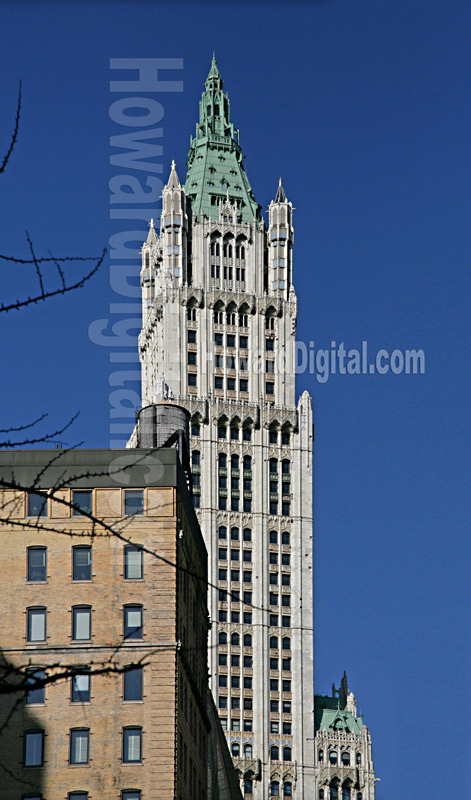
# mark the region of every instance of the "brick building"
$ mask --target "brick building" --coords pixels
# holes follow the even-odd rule
[[[12,451],[0,453],[0,481],[4,487],[1,504],[0,549],[4,585],[0,634],[3,679],[16,682],[27,672],[27,693],[1,694],[0,760],[2,800],[99,800],[147,800],[151,798],[206,800],[209,721],[207,709],[207,554],[191,502],[187,476],[175,449],[170,447],[157,450]],[[67,677],[48,683],[51,676],[65,673]],[[10,666],[19,669],[8,676]]]

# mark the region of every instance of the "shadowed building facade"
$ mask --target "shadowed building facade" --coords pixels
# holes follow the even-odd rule
[[[207,800],[208,738],[211,728],[207,703],[207,554],[191,502],[188,473],[181,464],[176,448],[155,450],[12,451],[0,453],[1,510],[0,545],[3,585],[0,645],[3,654],[2,679],[15,684],[26,674],[26,692],[0,695],[0,778],[2,800],[16,800],[21,797],[49,800],[149,800],[154,797],[181,800]],[[238,800],[239,793],[211,795],[217,800]]]

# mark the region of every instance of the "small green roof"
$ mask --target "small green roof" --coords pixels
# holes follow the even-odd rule
[[[321,695],[315,695],[314,699],[315,731],[324,729],[349,733],[359,734],[363,727],[363,721],[361,717],[355,717],[339,698]]]
[[[219,200],[225,200],[228,196],[232,204],[236,201],[239,210],[238,219],[244,223],[260,218],[260,207],[256,202],[243,165],[243,156],[239,142],[239,132],[230,121],[230,103],[227,93],[223,93],[223,83],[214,54],[211,67],[205,83],[205,90],[202,95],[199,108],[199,121],[196,126],[196,134],[194,138],[190,137],[190,147],[187,164],[188,169],[184,188],[194,214],[199,217],[201,213],[214,219],[219,219]]]

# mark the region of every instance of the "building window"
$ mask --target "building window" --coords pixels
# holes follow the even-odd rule
[[[124,546],[124,578],[127,580],[139,580],[143,579],[143,551],[141,547],[132,545]]]
[[[42,642],[46,641],[46,621],[47,609],[44,607],[39,607],[35,608],[27,608],[27,642]]]
[[[252,573],[249,571],[244,570],[243,573],[243,583],[252,583]]]
[[[195,374],[190,373],[189,375],[188,373],[188,386],[192,387],[196,387],[197,385],[197,375]]]
[[[270,712],[273,713],[278,713],[279,711],[279,701],[277,700],[270,700]]]
[[[290,605],[290,595],[284,595],[286,594],[282,595],[282,606],[285,607],[289,607]]]
[[[71,679],[71,703],[86,703],[90,702],[91,692],[91,678],[89,669],[85,667],[73,672]]]
[[[79,490],[72,492],[72,498],[73,508],[72,512],[73,516],[79,516],[83,514],[92,514],[92,491]]]
[[[279,564],[278,563],[278,553],[272,552],[270,552],[269,555],[269,563],[275,565]]]
[[[29,517],[48,517],[48,512],[47,503],[48,497],[47,492],[30,492],[28,495],[28,507],[27,512]]]
[[[245,779],[244,782],[244,795],[251,794],[253,793],[253,781],[250,779]]]
[[[279,748],[277,745],[273,745],[270,749],[270,759],[273,760],[279,760]]]
[[[275,636],[271,636],[269,641],[270,647],[270,649],[278,649],[278,638]]]
[[[283,532],[282,535],[282,545],[289,545],[290,543],[290,536],[289,532]]]
[[[121,800],[141,800],[141,791],[139,790],[126,790],[121,792]]]
[[[282,731],[284,735],[291,735],[292,733],[292,724],[289,722],[283,722],[282,727]]]
[[[291,642],[289,637],[283,637],[282,642],[282,649],[285,650],[290,650],[291,648]]]
[[[223,390],[223,378],[220,376],[215,376],[214,383],[216,391],[217,390]],[[224,432],[224,436],[219,438],[226,438],[226,436]]]
[[[282,713],[287,714],[291,714],[291,701],[282,701]]]
[[[228,377],[227,380],[227,387],[228,391],[235,391],[236,387],[236,379],[231,377]]]
[[[227,539],[227,530],[226,526],[220,526],[219,529],[219,538],[224,540]]]
[[[197,356],[196,352],[192,351],[189,351],[187,355],[187,361],[188,365],[195,366],[196,366],[197,362]]]
[[[324,761],[324,752],[321,748],[318,752],[318,759],[319,763],[323,763]]]
[[[283,761],[291,761],[291,747],[283,747]]]
[[[45,582],[47,579],[47,547],[29,547],[27,550],[27,580],[30,582]]]
[[[282,556],[282,565],[289,566],[290,564],[290,555],[285,553],[283,553]]]
[[[346,766],[350,766],[350,753],[347,751],[343,751],[341,754],[341,761],[342,765]]]
[[[227,709],[227,697],[225,696],[219,696],[218,701],[218,705],[219,709]]]
[[[127,727],[123,729],[123,763],[140,763],[142,760],[142,728],[138,727]]]
[[[39,767],[43,765],[44,757],[44,730],[24,731],[24,767]]]
[[[329,761],[331,765],[336,765],[338,761],[338,755],[336,751],[330,751],[329,754]]]
[[[69,763],[74,765],[83,764],[89,764],[89,729],[82,728],[84,729],[70,729],[70,746]]]
[[[123,700],[128,702],[135,701],[141,701],[143,698],[143,667],[130,665],[132,666],[125,667],[123,675]]]
[[[270,724],[270,733],[277,734],[279,733],[279,723],[276,721],[271,721]]]
[[[356,763],[357,765],[361,765],[361,755],[360,753],[356,753]]]
[[[126,516],[132,516],[143,515],[144,511],[144,494],[143,490],[124,490],[124,512]]]
[[[192,422],[191,427],[191,435],[194,436],[200,436],[200,424],[197,422]]]
[[[274,383],[272,382],[267,381],[266,384],[266,394],[269,395],[274,395]]]
[[[230,348],[235,348],[236,346],[236,338],[234,334],[227,334],[227,347]]]
[[[80,792],[69,792],[67,798],[68,796],[68,800],[88,800],[88,792],[84,792],[78,791]]]
[[[75,581],[88,581],[92,579],[92,550],[91,546],[76,546],[72,548],[72,579]]]
[[[45,704],[45,688],[44,681],[46,673],[44,669],[33,668],[26,670],[26,683],[28,687],[25,694],[25,704],[29,705],[38,704]]]
[[[126,605],[123,610],[123,635],[125,640],[134,639],[143,639],[143,610],[141,605]]]
[[[351,791],[349,787],[344,786],[343,788],[342,786],[342,800],[351,800]]]
[[[329,796],[330,800],[338,800],[338,787],[336,786],[330,786]]]
[[[281,620],[281,626],[284,628],[288,628],[290,627],[291,619],[289,616],[282,615]]]
[[[282,431],[281,437],[281,441],[282,445],[287,446],[290,444],[290,436],[289,432],[285,431]]]
[[[292,797],[292,786],[291,782],[285,782],[283,788],[283,796],[286,797]]]
[[[72,640],[76,641],[83,640],[91,640],[92,609],[88,606],[77,606],[72,608]]]
[[[196,330],[190,329],[187,332],[187,342],[192,344],[196,344]]]

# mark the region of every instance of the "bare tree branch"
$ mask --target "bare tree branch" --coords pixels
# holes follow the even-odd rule
[[[21,108],[22,86],[22,81],[20,81],[19,88],[17,108],[15,124],[9,148],[6,154],[0,167],[0,173],[4,172],[12,153],[17,140],[19,129],[19,125]]]

